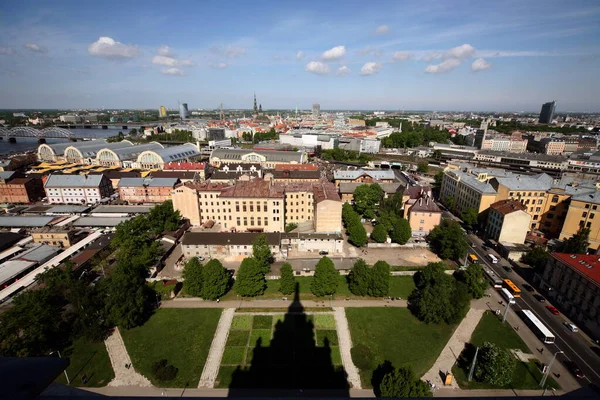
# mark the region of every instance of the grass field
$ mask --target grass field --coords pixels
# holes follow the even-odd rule
[[[216,384],[220,388],[237,388],[241,387],[252,388],[264,387],[275,388],[292,388],[300,381],[305,382],[310,377],[307,387],[322,379],[329,385],[336,380],[329,379],[335,369],[340,369],[342,364],[334,318],[332,314],[302,315],[281,314],[277,315],[258,315],[236,314],[233,319]],[[335,376],[343,377],[341,373]]]
[[[390,278],[390,289],[389,296],[394,297],[401,297],[405,300],[415,287],[412,276],[394,276]],[[309,300],[324,299],[311,294],[310,287],[313,277],[295,277],[298,284],[300,297],[301,300]],[[279,280],[267,280],[267,287],[264,294],[254,299],[280,299],[283,297],[291,298],[293,296],[285,296],[279,292],[280,285]],[[346,299],[344,298],[358,299],[363,297],[353,295],[349,290],[346,276],[340,276],[337,293],[332,297],[335,299]],[[235,289],[231,289],[221,300],[234,300],[238,299]]]
[[[528,363],[518,362],[514,372],[512,381],[509,385],[503,386],[497,386],[482,382],[478,382],[474,380],[470,382],[467,380],[468,370],[474,349],[470,348],[465,350],[458,362],[452,369],[456,380],[460,387],[466,389],[494,389],[498,388],[507,389],[538,389],[542,374],[539,367],[535,361],[531,361]],[[486,312],[471,336],[471,344],[478,347],[483,345],[485,341],[493,343],[506,350],[513,349],[518,349],[526,353],[530,353],[530,350],[520,337],[514,330],[510,324],[506,323],[502,324],[499,318],[490,312]],[[553,379],[548,378],[548,386],[559,390],[560,386]]]
[[[71,346],[61,353],[62,357],[69,358],[70,364],[67,371],[72,386],[83,387],[100,387],[105,386],[115,377],[104,342],[91,342],[81,338],[76,341]],[[67,385],[67,382],[64,373],[62,373],[57,377],[56,382]],[[82,377],[86,377],[86,383],[82,382]]]
[[[136,370],[151,380],[154,385],[160,387],[196,387],[203,369],[222,309],[160,309],[142,326],[128,330],[122,329],[121,334]],[[166,358],[169,363],[179,369],[177,376],[174,380],[166,382],[157,381],[152,375],[151,370],[153,362]]]
[[[363,387],[371,387],[371,380],[374,369],[388,359],[396,367],[406,366],[412,368],[416,376],[420,377],[429,370],[450,338],[455,327],[444,324],[426,324],[419,321],[406,308],[346,308],[346,312],[354,346],[361,344],[367,346],[371,351],[373,363],[372,369],[360,370]]]

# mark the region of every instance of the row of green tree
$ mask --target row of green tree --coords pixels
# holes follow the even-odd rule
[[[373,156],[365,153],[359,153],[355,151],[338,148],[322,150],[316,153],[316,155],[324,160],[331,160],[345,162],[353,162],[362,164],[366,164],[370,161],[373,160]]]
[[[130,328],[144,323],[151,313],[157,299],[156,294],[146,283],[149,268],[155,266],[161,255],[161,249],[155,238],[163,231],[177,229],[180,219],[179,213],[174,211],[170,201],[155,207],[146,215],[142,215],[118,225],[111,245],[111,252],[115,254],[115,265],[109,269],[104,269],[105,279],[93,284],[79,273],[73,271],[73,264],[68,261],[64,265],[51,269],[37,277],[38,287],[23,292],[14,298],[12,307],[0,315],[0,356],[45,356],[51,351],[62,350],[79,337],[94,341],[103,340],[107,333],[115,326]]]
[[[387,148],[411,148],[423,145],[429,145],[430,142],[447,143],[450,137],[448,131],[444,130],[440,130],[436,128],[426,127],[420,124],[406,122],[402,124],[402,132],[395,132],[382,140],[382,145]]]
[[[279,138],[279,134],[275,130],[273,127],[269,131],[265,132],[243,132],[242,137],[243,141],[255,144],[265,141],[276,140]]]
[[[589,228],[581,227],[576,234],[565,240],[556,247],[555,251],[557,252],[569,254],[587,254],[590,244],[589,240],[590,230]],[[550,254],[547,250],[540,246],[536,246],[529,252],[523,255],[521,261],[533,267],[537,273],[543,273],[545,266],[550,258]]]

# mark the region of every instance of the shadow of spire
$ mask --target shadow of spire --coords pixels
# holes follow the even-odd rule
[[[282,320],[276,321],[270,343],[265,343],[259,338],[249,346],[254,346],[250,366],[236,368],[232,373],[229,393],[229,397],[252,396],[270,397],[297,396],[349,397],[349,387],[346,373],[343,367],[334,365],[332,358],[332,349],[329,338],[325,337],[317,343],[315,336],[313,317],[306,314],[299,297],[299,287],[297,283],[294,298]]]

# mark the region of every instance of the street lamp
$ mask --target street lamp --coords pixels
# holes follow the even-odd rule
[[[551,368],[555,359],[558,354],[564,354],[564,351],[560,350],[561,351],[556,352],[548,365],[547,369],[540,382],[540,387],[544,387],[545,384]]]
[[[503,324],[506,320],[510,306],[515,303],[514,299],[510,299],[512,300],[507,301],[507,304],[504,313],[502,321]]]
[[[67,373],[66,368],[63,371],[64,373],[68,384],[70,385],[70,380]],[[56,350],[56,353],[58,353],[59,358],[62,358],[60,351]],[[55,351],[53,351],[48,354],[51,355],[55,353]]]

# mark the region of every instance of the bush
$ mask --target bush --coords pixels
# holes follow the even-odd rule
[[[352,359],[354,363],[359,369],[364,370],[369,370],[373,369],[374,364],[373,363],[373,355],[371,351],[367,346],[362,344],[359,344],[351,348],[351,353]]]
[[[291,264],[287,263],[284,263],[281,268],[280,277],[280,287],[279,291],[285,295],[290,295],[294,293],[296,289],[296,281],[293,272]]]
[[[387,239],[387,230],[385,226],[381,224],[377,224],[374,228],[371,234],[371,239],[378,243],[384,243]]]
[[[504,386],[510,383],[516,366],[516,360],[509,352],[490,342],[485,342],[480,351],[480,355],[475,368],[475,378],[479,381],[487,382],[494,385]]]
[[[294,223],[287,223],[285,227],[285,232],[288,233],[292,231],[298,227],[298,224]]]
[[[162,381],[170,381],[174,379],[178,373],[178,369],[172,365],[168,365],[168,361],[165,359],[161,359],[163,360],[155,361],[152,365],[152,373],[155,379]]]

